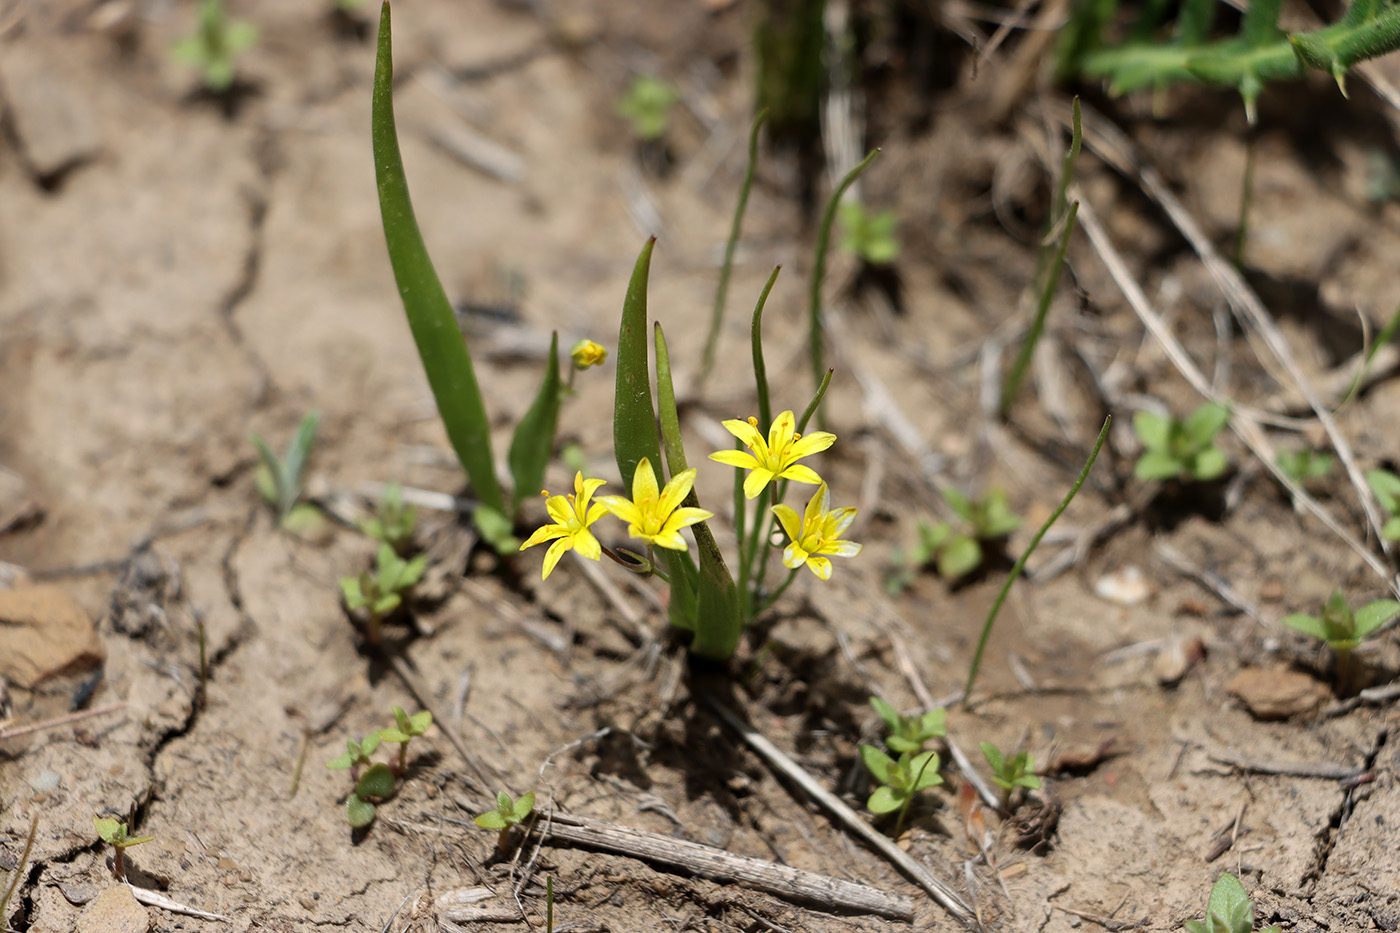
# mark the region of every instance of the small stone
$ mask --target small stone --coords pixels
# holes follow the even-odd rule
[[[60,883],[56,886],[67,901],[75,906],[84,906],[96,898],[99,892],[96,886],[88,884],[70,884]]]
[[[1252,668],[1238,671],[1227,683],[1225,689],[1243,702],[1255,718],[1262,720],[1279,720],[1314,712],[1332,696],[1330,690],[1306,674],[1290,670]]]
[[[104,656],[93,622],[81,605],[61,587],[45,584],[16,586],[0,592],[0,675],[29,690],[53,677],[87,671],[101,664]]]
[[[1140,568],[1135,565],[1128,565],[1116,571],[1103,575],[1094,583],[1094,592],[1100,598],[1121,606],[1133,606],[1144,602],[1151,594],[1151,587]]]
[[[1158,654],[1153,667],[1154,674],[1159,683],[1164,686],[1173,686],[1182,680],[1189,670],[1205,658],[1205,650],[1203,642],[1198,638],[1185,638],[1180,635],[1172,635]]]
[[[77,925],[77,933],[146,933],[151,929],[152,922],[148,911],[137,902],[128,886],[120,885],[103,890],[80,914]]]
[[[102,147],[97,119],[91,104],[68,83],[64,75],[41,57],[12,48],[7,50],[5,66],[0,71],[13,127],[28,166],[37,179],[46,181],[77,165],[92,159]]]

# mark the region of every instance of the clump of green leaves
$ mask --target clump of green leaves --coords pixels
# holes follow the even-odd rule
[[[176,42],[170,50],[174,60],[201,70],[207,90],[216,94],[224,93],[233,85],[236,77],[235,60],[240,53],[256,43],[259,29],[253,23],[229,18],[222,0],[202,0],[199,10],[199,24],[195,33]]]
[[[1014,756],[1007,756],[993,743],[983,741],[980,745],[983,755],[993,770],[992,781],[1005,792],[1005,803],[1009,804],[1012,796],[1018,787],[1033,790],[1041,788],[1041,782],[1034,772],[1034,762],[1032,756],[1026,751],[1019,752]]]
[[[1206,917],[1201,920],[1185,920],[1183,926],[1188,933],[1255,933],[1253,904],[1243,886],[1237,878],[1227,873],[1222,875],[1216,882],[1209,897]],[[1282,933],[1282,927],[1272,924],[1257,933]]]
[[[417,519],[417,509],[404,503],[402,487],[397,483],[391,483],[385,488],[383,496],[376,507],[375,516],[359,521],[358,527],[365,535],[393,548],[396,553],[401,554],[405,552],[415,530]]]
[[[871,696],[870,703],[890,731],[885,740],[888,747],[898,753],[912,753],[921,752],[928,741],[946,735],[946,711],[942,708],[929,710],[919,715],[907,716],[900,713],[889,704],[877,697]]]
[[[498,830],[497,852],[502,854],[507,850],[511,828],[524,822],[534,810],[535,796],[534,792],[527,792],[514,801],[505,791],[498,791],[496,808],[475,816],[474,823],[483,829]]]
[[[867,800],[867,808],[874,814],[885,814],[898,811],[894,835],[898,836],[906,813],[915,796],[921,791],[943,783],[939,770],[940,760],[937,752],[929,751],[916,754],[903,751],[896,760],[874,746],[862,745],[860,749],[861,758],[866,768],[879,784]]]
[[[634,78],[625,94],[618,102],[617,111],[628,123],[635,137],[641,142],[650,142],[663,138],[668,127],[671,108],[679,99],[679,93],[672,84],[660,79],[643,75]]]
[[[1139,480],[1156,480],[1179,479],[1206,481],[1216,479],[1225,473],[1229,465],[1226,455],[1213,441],[1228,422],[1230,415],[1227,407],[1211,402],[1198,407],[1183,421],[1169,416],[1141,410],[1134,415],[1133,428],[1144,448],[1135,465],[1134,474]]]
[[[397,780],[407,771],[407,748],[412,738],[425,733],[432,723],[431,713],[423,710],[409,717],[400,707],[393,707],[396,725],[371,734],[361,741],[347,738],[347,752],[327,763],[328,770],[350,770],[354,787],[346,802],[345,817],[350,826],[356,829],[368,826],[376,817],[376,803],[393,796],[397,788]],[[373,761],[371,757],[383,742],[398,743],[400,748],[394,764]]]
[[[114,878],[125,879],[124,853],[126,848],[152,841],[155,836],[133,836],[129,834],[127,824],[114,818],[94,817],[95,828],[101,840],[112,845],[114,850],[113,870]]]
[[[993,489],[982,499],[972,501],[950,486],[943,490],[943,495],[949,506],[965,525],[959,530],[945,522],[928,523],[921,520],[918,526],[919,541],[910,560],[916,567],[935,560],[939,575],[951,582],[973,571],[982,564],[985,554],[984,543],[998,541],[1020,526],[1021,518],[1010,509],[1006,493],[1000,489]]]
[[[315,439],[320,419],[319,412],[311,412],[304,417],[297,433],[289,444],[285,456],[278,457],[263,438],[254,432],[249,437],[259,454],[260,463],[255,474],[255,485],[262,499],[276,511],[280,526],[285,530],[296,532],[307,529],[323,521],[320,512],[310,504],[301,502],[303,477]]]
[[[1283,474],[1300,486],[1314,480],[1319,480],[1327,476],[1334,464],[1334,458],[1330,453],[1310,448],[1303,448],[1295,451],[1280,451],[1276,458],[1276,465]]]
[[[371,644],[380,643],[382,620],[400,606],[408,594],[421,578],[427,566],[427,555],[422,555],[406,560],[400,557],[389,543],[381,543],[377,551],[375,568],[355,576],[340,577],[339,583],[346,607],[351,611],[366,610],[368,614],[367,637]]]
[[[899,255],[900,245],[895,233],[897,219],[893,210],[875,212],[867,210],[860,202],[852,200],[841,204],[840,216],[843,232],[841,248],[874,265],[886,265],[893,262]]]
[[[1366,477],[1369,485],[1388,518],[1382,529],[1382,536],[1391,541],[1400,541],[1400,476],[1384,469],[1374,469],[1367,472]]]
[[[1353,611],[1340,589],[1334,591],[1317,616],[1299,613],[1287,615],[1280,620],[1283,625],[1327,643],[1336,657],[1338,686],[1344,693],[1350,690],[1352,674],[1352,654],[1362,641],[1380,631],[1400,616],[1400,603],[1390,599],[1377,600]]]

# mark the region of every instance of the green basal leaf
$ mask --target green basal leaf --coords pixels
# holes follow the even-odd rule
[[[895,732],[900,728],[901,716],[890,704],[878,697],[873,696],[868,700],[871,706],[891,732]]]
[[[283,506],[284,493],[282,487],[283,469],[279,460],[265,440],[259,434],[253,433],[248,437],[260,456],[260,464],[255,473],[255,486],[263,500],[278,510],[279,515],[284,511]]]
[[[494,471],[489,423],[468,349],[424,243],[413,211],[397,137],[393,107],[393,73],[390,4],[382,6],[371,115],[373,151],[382,219],[391,264],[417,348],[450,441],[482,504],[503,515],[508,508]]]
[[[126,826],[114,818],[94,817],[94,826],[100,838],[105,842],[112,844],[124,840],[126,836]]]
[[[891,750],[901,753],[910,753],[919,751],[922,747],[922,742],[907,736],[901,735],[891,735],[886,738],[886,744]]]
[[[513,536],[513,528],[511,520],[502,511],[483,504],[477,507],[472,514],[473,524],[484,541],[500,554],[514,553],[519,550],[520,541]]]
[[[1191,413],[1182,424],[1186,438],[1197,448],[1202,448],[1209,444],[1228,422],[1230,415],[1229,409],[1213,402],[1209,402],[1200,406]]]
[[[1252,930],[1252,906],[1243,885],[1233,875],[1224,874],[1217,881],[1213,887],[1208,904],[1207,912],[1223,929],[1239,933]],[[1241,927],[1241,920],[1247,925]]]
[[[657,436],[655,411],[653,407],[648,360],[647,291],[650,262],[656,238],[649,238],[638,257],[625,297],[618,339],[613,431],[615,451],[624,489],[630,490],[637,463],[644,458],[659,468],[663,461]]]
[[[1185,466],[1182,462],[1169,453],[1162,451],[1148,450],[1141,455],[1134,466],[1134,476],[1138,479],[1144,481],[1165,480],[1178,477],[1184,472]]]
[[[898,796],[891,787],[882,785],[871,794],[867,802],[867,809],[874,814],[883,814],[896,811],[903,805],[904,797]]]
[[[1356,639],[1364,639],[1384,627],[1400,615],[1400,603],[1393,600],[1377,600],[1355,611],[1354,622],[1354,631]]]
[[[339,577],[339,584],[344,601],[349,609],[355,610],[365,607],[367,601],[361,587],[359,578],[350,576]]]
[[[997,774],[1001,774],[1005,768],[1005,761],[1003,753],[992,743],[983,741],[980,745],[981,750],[988,763]]]
[[[546,467],[553,453],[561,401],[558,335],[557,331],[552,334],[550,350],[539,391],[533,403],[517,425],[508,458],[514,485],[514,499],[512,512],[518,512],[521,504],[526,498],[533,497],[543,485]]]
[[[346,815],[347,823],[353,828],[359,829],[367,826],[375,820],[376,810],[374,805],[356,795],[352,794],[346,803]]]
[[[1329,634],[1321,620],[1316,617],[1305,614],[1290,614],[1279,620],[1282,625],[1323,641],[1329,641]]]
[[[1143,410],[1135,413],[1132,422],[1133,429],[1143,446],[1149,451],[1163,451],[1169,446],[1172,421],[1169,417],[1152,412]]]
[[[894,760],[874,746],[868,745],[861,745],[859,749],[862,761],[867,769],[877,781],[883,784],[889,783],[896,764]]]
[[[919,722],[919,734],[925,737],[941,737],[946,735],[946,710],[938,707],[923,714]]]
[[[377,763],[370,766],[360,777],[356,784],[355,794],[363,798],[386,798],[394,794],[395,784],[395,776],[387,764]]]
[[[1197,454],[1192,463],[1190,471],[1193,478],[1200,481],[1207,481],[1215,479],[1221,476],[1228,470],[1229,464],[1226,455],[1218,448],[1213,446]]]
[[[500,830],[504,829],[509,825],[501,813],[495,810],[491,810],[474,817],[475,824],[484,829],[493,830]]]
[[[289,444],[285,457],[281,465],[283,473],[281,488],[284,499],[284,511],[288,511],[300,493],[305,471],[315,439],[321,417],[319,412],[314,411],[307,414],[301,422],[297,433]]]
[[[975,525],[975,509],[972,502],[954,487],[948,486],[941,490],[942,496],[955,513],[964,521],[971,525]]]
[[[389,614],[398,608],[402,602],[402,597],[397,593],[390,592],[383,595],[373,602],[371,606],[371,610],[375,615],[382,616]]]
[[[943,783],[943,779],[939,773],[940,761],[936,752],[929,751],[915,756],[908,764],[907,771],[912,781],[911,792],[917,792]]]
[[[530,815],[534,808],[535,798],[534,792],[528,792],[516,800],[512,808],[512,814],[517,822],[522,821]]]
[[[705,523],[693,525],[699,554],[699,570],[695,632],[690,651],[699,657],[715,660],[727,660],[732,656],[742,635],[743,623],[738,592],[718,546]]]
[[[938,560],[938,569],[940,576],[949,581],[955,580],[975,570],[982,563],[982,550],[978,541],[971,536],[959,534],[952,538],[940,554]]]
[[[1400,476],[1383,469],[1374,469],[1366,472],[1366,478],[1369,485],[1382,507],[1388,514],[1395,515],[1400,512]]]

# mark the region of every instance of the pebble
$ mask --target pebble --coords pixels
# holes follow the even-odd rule
[[[41,58],[7,48],[6,61],[0,71],[13,128],[30,171],[41,181],[46,181],[96,156],[102,146],[96,115],[90,102],[69,84],[63,73]]]
[[[77,933],[146,933],[151,929],[152,920],[148,911],[136,901],[128,886],[118,885],[104,890],[80,914],[77,925]]]
[[[1262,720],[1280,720],[1314,712],[1332,696],[1329,689],[1306,674],[1284,669],[1249,668],[1236,672],[1225,685],[1227,692],[1239,698],[1256,718]]]
[[[31,689],[49,678],[87,671],[101,664],[104,654],[93,623],[83,607],[61,587],[47,584],[18,585],[0,592],[0,632],[4,633],[0,658],[0,675],[27,689]]]

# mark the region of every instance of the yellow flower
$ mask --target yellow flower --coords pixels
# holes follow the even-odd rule
[[[590,506],[590,498],[606,481],[601,479],[585,479],[579,471],[575,479],[575,494],[550,496],[546,503],[548,514],[555,521],[538,529],[520,546],[521,550],[549,541],[554,541],[546,554],[543,565],[542,580],[547,578],[565,552],[574,547],[581,556],[598,561],[601,556],[601,545],[588,527],[608,512],[603,506],[596,503]],[[549,496],[546,490],[543,495]]]
[[[596,365],[601,365],[607,358],[607,349],[590,339],[584,339],[577,342],[572,348],[570,352],[574,367],[579,370],[584,370]]]
[[[805,515],[800,518],[792,507],[780,504],[771,509],[792,541],[783,552],[783,564],[793,570],[805,565],[822,580],[829,580],[832,571],[831,562],[824,555],[852,557],[860,553],[862,545],[840,539],[855,517],[858,510],[852,506],[829,511],[829,489],[823,481],[807,505]]]
[[[648,459],[643,457],[637,465],[633,479],[633,493],[631,501],[621,496],[599,497],[599,503],[613,515],[629,524],[628,534],[657,546],[674,550],[687,550],[686,540],[679,534],[679,529],[713,517],[713,513],[699,508],[679,506],[691,491],[697,470],[691,468],[672,478],[663,489],[659,489],[656,474]]]
[[[828,449],[837,438],[829,432],[814,432],[804,437],[796,433],[794,413],[789,410],[781,413],[773,423],[766,441],[757,429],[757,420],[751,417],[748,421],[726,420],[722,425],[744,443],[751,453],[737,450],[726,450],[710,454],[711,460],[751,471],[744,484],[745,498],[753,499],[776,477],[813,485],[821,483],[820,478],[811,468],[795,463],[800,459]]]

